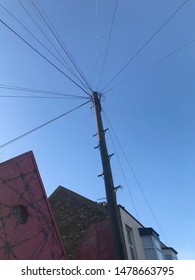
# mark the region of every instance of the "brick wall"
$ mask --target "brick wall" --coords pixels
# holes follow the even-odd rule
[[[106,219],[107,215],[106,207],[103,206],[71,191],[61,186],[59,186],[49,198],[49,200],[55,220],[57,224],[69,259],[75,259],[75,255],[84,237],[91,225],[100,221],[104,221]]]

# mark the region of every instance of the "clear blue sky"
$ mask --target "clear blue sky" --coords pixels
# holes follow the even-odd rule
[[[114,18],[115,1],[91,0],[43,0],[39,3],[93,88],[97,89],[101,78],[100,90],[102,90],[134,55],[141,50],[129,64],[109,85],[103,92],[102,104],[105,126],[110,128],[107,138],[109,152],[116,154],[111,160],[115,185],[122,185],[123,189],[118,191],[117,200],[146,227],[152,227],[160,234],[161,240],[178,251],[180,259],[195,259],[195,174],[195,132],[194,128],[195,110],[195,81],[194,77],[195,67],[195,16],[195,1],[173,0],[119,0]],[[95,118],[91,102],[76,111],[5,147],[1,148],[0,155],[1,162],[30,150],[34,153],[48,197],[58,185],[62,185],[95,201],[105,197],[103,180],[97,177],[102,171],[99,151],[94,149],[98,140],[92,136],[96,133]],[[20,39],[0,21],[0,85],[37,89],[87,97],[89,96],[69,80]],[[0,97],[0,113],[1,145],[30,130],[84,103],[88,99],[41,99]],[[1,0],[0,4],[8,10],[1,8],[0,19],[12,28],[24,39],[69,76],[77,80],[6,11],[11,13],[51,51],[59,56],[17,0]],[[26,0],[21,2],[52,41],[67,62],[67,58],[42,22]],[[48,95],[0,88],[0,95],[46,96]],[[186,3],[167,23],[167,21],[184,2]],[[101,75],[107,47],[107,53],[103,74]],[[119,86],[114,87],[129,77],[133,77]],[[150,207],[156,218],[151,214]],[[105,124],[108,118],[110,124]],[[111,33],[111,24],[114,19]],[[136,176],[136,180],[131,168]]]

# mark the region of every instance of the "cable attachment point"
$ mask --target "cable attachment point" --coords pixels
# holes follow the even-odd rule
[[[109,159],[113,158],[111,157],[114,156],[114,153],[110,154],[112,155],[108,155]]]
[[[114,188],[115,192],[116,193],[119,189],[123,189],[124,188],[120,185]]]
[[[98,134],[97,133],[92,136],[95,137],[98,135]]]
[[[110,129],[108,128],[104,130],[104,134],[105,133]]]
[[[100,148],[99,144],[98,146],[95,146],[94,149],[96,149]]]
[[[103,177],[104,175],[104,173],[102,173],[97,176],[98,177]]]

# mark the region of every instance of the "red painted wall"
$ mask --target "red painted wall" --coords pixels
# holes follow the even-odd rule
[[[0,260],[62,260],[67,259],[63,246],[54,221],[47,199],[43,184],[32,152],[29,152],[0,164]]]
[[[115,259],[115,255],[113,245],[112,238],[112,234],[110,224],[108,219],[91,224],[88,230],[85,234],[75,255],[75,259],[82,260],[110,260]]]

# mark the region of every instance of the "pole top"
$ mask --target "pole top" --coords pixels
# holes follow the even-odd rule
[[[92,97],[92,102],[93,102],[95,107],[98,106],[99,106],[99,110],[102,111],[100,100],[102,96],[102,93],[96,92],[97,91],[93,92]]]
[[[95,95],[99,97],[99,99],[102,95],[102,93],[94,91],[92,95]]]

